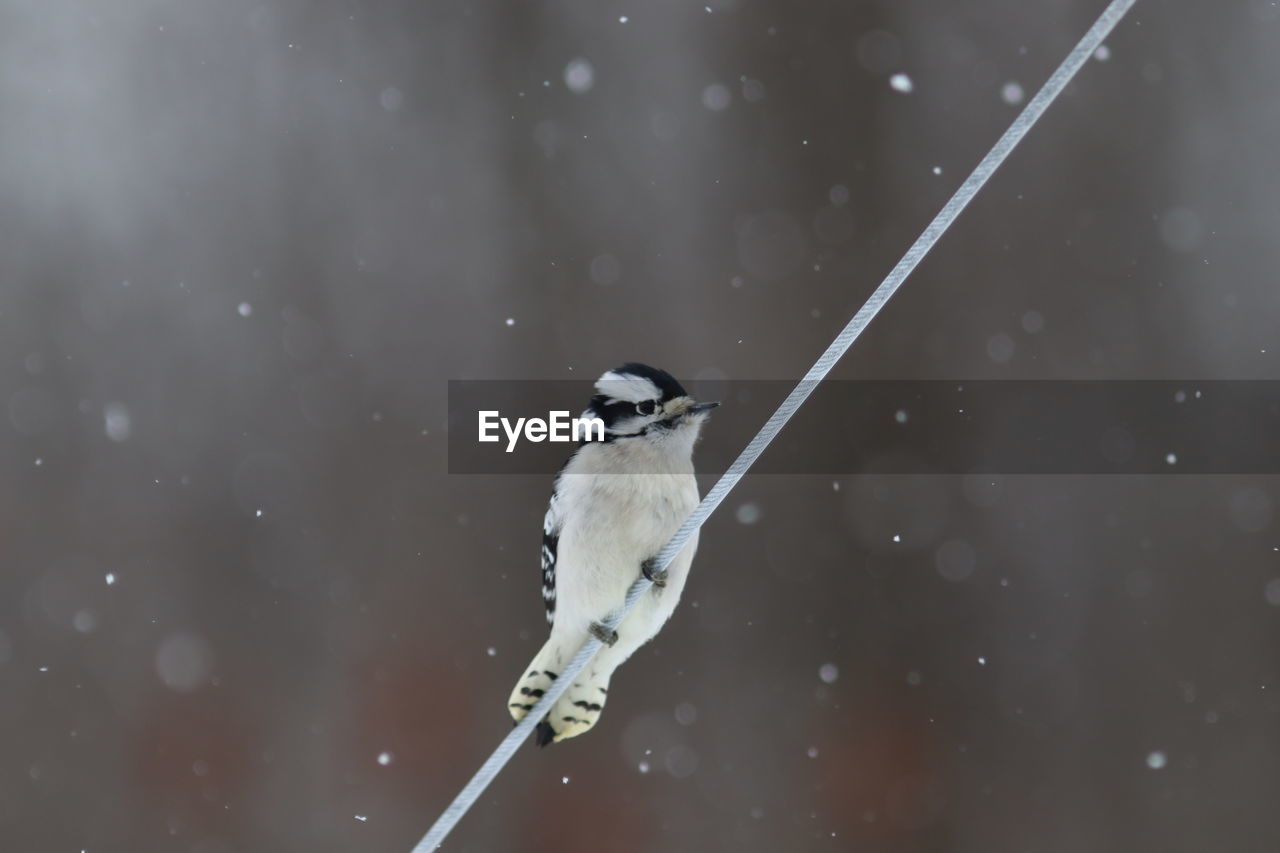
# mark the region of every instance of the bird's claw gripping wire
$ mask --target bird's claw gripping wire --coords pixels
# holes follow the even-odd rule
[[[661,588],[666,586],[668,574],[667,570],[656,571],[656,558],[650,558],[642,563],[641,567],[642,575],[653,584],[653,586]]]
[[[607,646],[612,646],[618,641],[618,635],[617,631],[608,628],[600,622],[592,622],[589,628],[589,633]]]

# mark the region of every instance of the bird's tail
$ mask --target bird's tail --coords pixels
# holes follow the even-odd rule
[[[606,698],[609,680],[614,667],[599,667],[592,661],[554,705],[548,715],[539,723],[536,733],[537,743],[542,746],[584,733],[597,723]],[[513,718],[517,723],[524,718],[573,656],[583,640],[568,645],[553,634],[528,666],[512,692],[508,707]]]

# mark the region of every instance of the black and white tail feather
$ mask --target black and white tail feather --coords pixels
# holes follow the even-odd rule
[[[509,711],[518,723],[531,709],[592,632],[607,641],[537,727],[536,739],[541,746],[581,734],[595,725],[603,708],[613,671],[662,628],[679,601],[697,545],[696,534],[611,637],[601,632],[604,619],[622,605],[629,587],[699,502],[692,464],[693,448],[709,410],[718,404],[695,402],[669,373],[633,362],[601,375],[584,417],[599,418],[605,423],[604,440],[580,444],[557,476],[543,526],[542,565],[543,598],[552,634],[524,671],[509,700]]]

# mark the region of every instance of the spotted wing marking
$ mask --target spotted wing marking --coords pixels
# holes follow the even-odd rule
[[[556,566],[559,532],[561,524],[558,511],[559,497],[554,491],[544,521],[541,555],[542,579],[542,592],[548,624],[553,624],[556,604]]]

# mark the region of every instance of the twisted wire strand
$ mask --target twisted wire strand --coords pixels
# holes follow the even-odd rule
[[[877,288],[697,506],[654,560],[656,569],[665,570],[755,462],[816,387],[822,381],[983,186],[1137,0],[1112,0],[1096,21],[965,180]],[[428,853],[436,849],[578,675],[603,644],[591,636],[522,721],[513,728],[411,852]],[[608,628],[615,630],[652,584],[641,575],[629,589],[623,606],[603,621]]]

